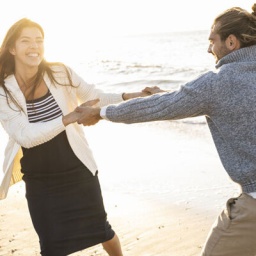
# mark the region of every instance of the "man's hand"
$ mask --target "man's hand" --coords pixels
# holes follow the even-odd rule
[[[83,117],[81,111],[77,111],[77,109],[75,109],[75,110],[66,115],[62,117],[63,124],[66,126],[72,123],[79,122],[79,120]],[[99,101],[99,99],[95,99],[93,100],[88,101],[84,103],[79,107],[90,107],[98,103]]]
[[[94,107],[92,106],[99,102],[99,99],[95,99],[95,100],[88,101],[82,104],[78,107],[77,107],[75,111],[78,113],[79,113],[79,117],[77,121],[78,124],[82,124],[85,126],[90,126],[95,124],[100,120],[102,119],[100,115],[100,108]]]

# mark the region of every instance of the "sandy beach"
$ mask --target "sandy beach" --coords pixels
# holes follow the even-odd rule
[[[99,173],[105,205],[109,220],[120,239],[125,256],[195,256],[199,254],[211,225],[223,207],[227,199],[238,192],[237,186],[230,181],[221,164],[206,124],[191,125],[190,123],[172,122],[162,122],[151,124],[136,124],[132,125],[114,124],[106,121],[102,121],[95,126],[85,128],[89,144],[93,150],[99,169]],[[32,256],[40,255],[38,240],[30,220],[24,195],[24,183],[20,182],[10,188],[7,199],[0,201],[0,256]],[[71,255],[76,256],[89,255],[102,256],[106,255],[100,244]]]

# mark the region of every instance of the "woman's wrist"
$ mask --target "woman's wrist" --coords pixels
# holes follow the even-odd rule
[[[78,113],[74,111],[72,112],[71,112],[68,114],[62,117],[62,121],[64,125],[65,126],[66,126],[77,121],[79,117],[79,113]]]
[[[146,96],[141,92],[135,92],[133,93],[123,93],[122,96],[123,100],[128,100],[134,98]]]

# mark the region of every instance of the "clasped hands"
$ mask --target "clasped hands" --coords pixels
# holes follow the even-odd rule
[[[78,124],[82,124],[85,126],[90,126],[95,124],[99,122],[102,118],[100,115],[100,108],[95,106],[99,101],[99,99],[94,99],[84,103],[77,107],[74,111],[63,117],[63,122],[65,126],[72,123],[77,122]],[[156,86],[155,86],[153,87],[145,87],[141,92],[129,93],[124,93],[123,96],[124,100],[132,99],[132,98],[149,96],[158,93],[167,92]]]

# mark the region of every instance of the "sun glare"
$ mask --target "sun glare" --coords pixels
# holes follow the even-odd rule
[[[46,55],[48,59],[52,59],[56,58],[62,60],[72,58],[80,52],[85,51],[102,43],[107,39],[115,40],[115,36],[131,34],[152,33],[159,33],[183,30],[198,30],[209,29],[214,16],[225,9],[237,5],[249,9],[253,3],[252,1],[230,0],[223,1],[219,0],[210,1],[200,0],[191,1],[187,0],[173,2],[169,0],[131,0],[127,1],[121,0],[96,0],[92,1],[86,0],[56,0],[43,4],[36,0],[9,0],[2,3],[3,10],[8,10],[1,13],[0,22],[0,40],[2,40],[9,27],[16,21],[21,18],[26,17],[34,20],[38,22],[43,26],[46,36]]]

